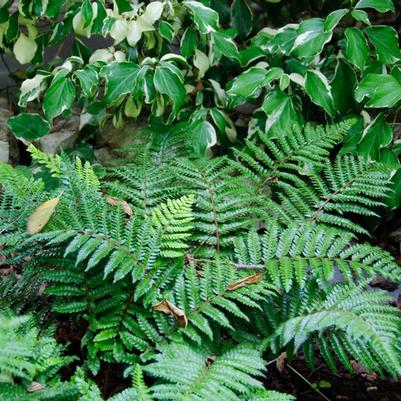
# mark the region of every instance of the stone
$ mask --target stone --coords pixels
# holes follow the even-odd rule
[[[7,121],[13,114],[9,106],[6,98],[0,98],[0,162],[14,164],[18,162],[18,146],[16,138],[14,136],[10,131],[7,125]]]
[[[38,141],[39,148],[46,153],[53,154],[57,153],[64,149],[72,148],[74,145],[79,135],[79,117],[74,115],[65,120],[61,120],[56,123],[51,133],[45,136]]]
[[[127,119],[124,123],[124,126],[121,128],[115,128],[113,125],[111,120],[108,120],[104,126],[104,127],[98,129],[96,137],[96,143],[100,146],[108,146],[114,149],[123,147],[132,144],[142,143],[146,134],[141,129],[149,125],[146,119],[138,120]]]

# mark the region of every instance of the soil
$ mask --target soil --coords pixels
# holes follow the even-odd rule
[[[338,400],[359,401],[401,401],[401,380],[394,380],[390,378],[380,378],[373,374],[368,374],[361,367],[356,364],[355,368],[360,372],[356,374],[351,374],[343,370],[335,374],[331,372],[323,361],[317,361],[316,368],[312,373],[306,366],[306,364],[302,357],[299,358],[284,366],[284,369],[280,372],[274,363],[269,367],[265,383],[267,388],[291,394],[297,397],[297,401],[322,401],[326,400],[334,401]],[[319,388],[320,394],[307,383],[306,380],[315,385],[323,381],[322,385],[331,386],[328,388]],[[304,378],[300,377],[301,374]]]

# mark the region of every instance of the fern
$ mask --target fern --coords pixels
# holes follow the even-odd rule
[[[302,345],[305,357],[309,364],[313,366],[314,354],[314,342],[318,344],[320,352],[330,367],[336,372],[335,357],[351,371],[353,370],[350,358],[358,361],[368,370],[383,374],[387,372],[395,376],[401,373],[401,350],[399,344],[399,334],[401,319],[395,312],[395,308],[388,305],[390,297],[379,291],[365,291],[364,287],[356,287],[351,284],[335,284],[324,290],[319,290],[316,281],[310,281],[304,289],[294,288],[287,294],[280,298],[276,298],[273,303],[266,306],[265,311],[274,333],[269,341],[275,351],[291,342],[296,352]]]
[[[351,220],[347,215],[377,216],[375,208],[383,206],[382,200],[386,197],[390,188],[390,180],[393,170],[392,166],[378,164],[363,161],[352,156],[344,156],[336,159],[333,165],[327,160],[322,175],[314,170],[303,179],[290,174],[276,184],[277,188],[275,193],[278,199],[278,206],[270,202],[271,214],[285,224],[289,224],[294,221],[307,221],[311,224],[320,223],[336,226],[354,232],[368,234],[366,230]]]
[[[15,317],[10,314],[0,316],[0,345],[1,349],[0,358],[0,399],[10,401],[30,401],[61,400],[68,399],[77,393],[74,386],[60,381],[57,374],[61,367],[71,362],[74,358],[68,358],[61,355],[62,348],[56,344],[50,333],[39,336],[39,331],[28,316]]]
[[[154,207],[165,201],[166,199],[182,195],[182,189],[175,185],[173,177],[163,164],[159,165],[155,164],[153,159],[154,155],[146,150],[144,154],[127,164],[120,166],[111,168],[107,171],[103,186],[110,195],[125,199],[131,203],[135,212],[138,214],[150,215]]]
[[[42,181],[28,177],[20,170],[11,168],[11,166],[0,164],[0,246],[11,246],[16,244],[24,238],[26,230],[26,221],[31,213],[34,211],[37,206],[45,200],[44,185]],[[11,253],[12,249],[8,252]]]
[[[255,215],[260,213],[258,201],[262,201],[255,194],[252,188],[240,177],[232,177],[233,171],[225,157],[210,160],[204,159],[194,161],[189,159],[180,159],[172,166],[172,171],[183,186],[196,196],[194,213],[195,225],[194,239],[198,244],[213,246],[219,253],[221,248],[228,245],[235,236],[243,227],[250,226],[255,219]]]
[[[259,353],[252,345],[244,343],[230,348],[216,355],[207,349],[180,344],[172,344],[156,357],[156,362],[148,365],[143,368],[145,372],[161,379],[163,383],[156,384],[151,389],[154,398],[158,400],[188,400],[206,401],[210,400],[239,401],[254,388],[261,388],[261,383],[253,377],[261,376],[264,369],[264,363]]]
[[[258,390],[253,394],[250,397],[247,401],[294,401],[295,397],[291,395],[286,394],[275,391],[269,391],[264,389],[262,390]]]
[[[153,209],[152,218],[153,226],[161,231],[162,239],[160,256],[173,258],[184,255],[183,254],[182,250],[188,248],[188,244],[183,241],[189,238],[192,225],[193,217],[191,207],[194,201],[194,196],[183,196],[182,198],[175,200],[168,199],[167,202]]]
[[[257,185],[260,186],[285,178],[287,172],[296,173],[306,173],[313,168],[319,168],[323,167],[329,155],[331,149],[341,140],[355,121],[349,120],[338,124],[325,127],[318,126],[306,125],[304,129],[295,129],[290,133],[281,135],[277,138],[272,138],[260,130],[257,138],[261,140],[263,147],[259,146],[250,140],[246,140],[246,148],[243,150],[233,149],[237,160],[232,162],[237,169],[254,180]]]
[[[324,285],[330,283],[334,278],[336,271],[340,272],[343,278],[348,281],[359,279],[371,279],[378,275],[398,282],[401,277],[401,270],[389,253],[378,248],[365,244],[358,244],[354,243],[352,234],[321,226],[299,225],[295,223],[284,229],[280,228],[278,224],[273,221],[266,227],[265,233],[260,236],[252,230],[248,235],[247,240],[240,238],[235,240],[235,252],[239,263],[237,268],[247,268],[265,271],[276,287],[289,291],[293,285],[298,285],[303,288],[312,275]]]

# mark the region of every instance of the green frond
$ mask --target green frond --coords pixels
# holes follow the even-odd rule
[[[170,165],[171,161],[166,164],[165,160],[159,163],[153,158],[157,157],[154,153],[145,148],[144,154],[141,154],[123,165],[112,167],[107,170],[105,178],[102,183],[103,188],[111,195],[129,201],[135,212],[140,215],[143,214],[147,215],[151,214],[153,208],[162,203],[168,198],[174,198],[183,194],[182,188],[176,185],[174,181],[174,177],[166,167]]]
[[[292,342],[295,352],[303,345],[305,357],[309,363],[313,366],[313,344],[317,344],[322,355],[332,369],[336,370],[336,359],[352,372],[351,359],[355,359],[369,371],[374,371],[382,375],[387,372],[397,377],[401,372],[401,351],[399,345],[399,339],[401,324],[401,319],[395,307],[388,306],[392,298],[380,291],[366,291],[364,287],[356,287],[351,284],[335,284],[324,290],[318,289],[316,281],[311,281],[304,289],[294,288],[288,293],[274,299],[274,304],[265,309],[266,317],[271,323],[280,320],[276,327],[272,328],[273,334],[269,341],[273,349],[277,352],[283,347]]]
[[[24,239],[26,235],[26,222],[28,218],[36,208],[46,199],[46,195],[43,182],[26,176],[22,170],[6,165],[0,164],[0,246],[4,247],[4,255],[13,254],[14,246]]]
[[[32,144],[27,147],[27,151],[31,154],[32,159],[39,164],[44,166],[50,171],[52,176],[59,178],[61,175],[61,166],[62,160],[60,156],[58,155],[47,154],[43,152]]]
[[[152,398],[151,398],[149,389],[145,383],[142,370],[140,364],[136,364],[134,369],[132,377],[133,381],[133,387],[136,391],[137,393],[137,397],[138,401],[152,401]]]
[[[169,199],[164,203],[154,209],[152,213],[152,221],[155,228],[161,231],[162,240],[160,256],[172,258],[182,256],[185,249],[188,248],[188,244],[185,242],[191,235],[193,216],[191,207],[194,202],[194,195],[188,195],[175,200]]]
[[[262,390],[258,390],[247,399],[247,401],[294,401],[297,399],[293,396],[288,394],[281,393],[276,391],[269,391],[264,389]]]
[[[152,396],[157,400],[186,400],[207,401],[211,400],[222,401],[241,401],[254,389],[261,388],[261,384],[255,377],[261,376],[264,370],[264,362],[259,353],[252,345],[244,343],[229,348],[221,353],[217,354],[207,348],[193,347],[186,344],[172,344],[167,347],[157,356],[155,362],[143,367],[144,371],[152,376],[160,379],[161,382],[151,387]]]
[[[339,230],[324,226],[292,223],[288,228],[282,229],[276,222],[272,221],[267,226],[263,235],[259,235],[254,231],[250,231],[247,238],[238,238],[234,241],[236,258],[241,267],[247,267],[266,272],[267,277],[277,287],[289,291],[295,284],[303,288],[310,278],[314,277],[319,280],[322,286],[328,285],[335,277],[337,272],[341,275],[342,279],[350,282],[360,279],[365,280],[380,276],[396,281],[400,281],[401,275],[401,269],[391,255],[382,249],[366,244],[355,243],[353,235]]]
[[[285,135],[281,135],[276,138],[272,138],[267,134],[260,131],[258,135],[262,146],[250,140],[246,140],[246,146],[244,150],[233,149],[235,155],[238,160],[232,162],[235,167],[245,175],[253,179],[259,187],[286,177],[286,172],[302,174],[309,172],[311,169],[322,168],[329,155],[330,151],[345,135],[354,122],[353,120],[348,120],[343,122],[325,127],[321,126],[313,126],[309,124],[302,129],[295,129],[291,132]]]
[[[270,215],[287,225],[295,221],[305,221],[311,224],[319,223],[339,227],[352,232],[369,234],[364,228],[354,222],[350,217],[355,215],[366,216],[377,216],[375,209],[384,206],[383,202],[390,190],[390,179],[393,172],[393,167],[364,161],[353,156],[336,157],[334,164],[326,160],[322,173],[313,170],[301,178],[290,172],[275,184],[274,194],[278,202],[270,201],[267,206]]]
[[[219,252],[221,248],[227,246],[243,227],[249,227],[256,219],[256,215],[260,214],[261,199],[256,196],[253,187],[240,176],[232,176],[234,172],[225,157],[220,158],[193,160],[182,158],[177,160],[172,167],[172,171],[188,192],[195,195],[195,205],[193,214],[195,219],[195,228],[193,238],[198,244],[212,246]]]
[[[9,313],[0,315],[0,345],[1,349],[0,358],[0,399],[10,401],[52,401],[68,399],[77,392],[74,386],[60,381],[57,375],[59,370],[75,358],[63,357],[61,353],[62,349],[50,335],[46,333],[39,335],[39,331],[34,325],[32,320],[27,316],[16,317]],[[40,387],[35,391],[31,391],[30,386],[36,383]]]

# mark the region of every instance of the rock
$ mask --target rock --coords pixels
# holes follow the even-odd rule
[[[120,148],[127,145],[133,144],[142,143],[147,136],[146,132],[140,131],[140,130],[148,125],[147,120],[134,120],[130,119],[125,121],[123,128],[115,128],[113,125],[111,120],[106,121],[105,127],[99,128],[98,132],[96,136],[96,143],[100,146],[108,146],[115,149]]]
[[[94,155],[97,162],[102,165],[108,165],[108,166],[112,165],[115,160],[119,158],[121,158],[121,154],[108,147],[102,147],[98,149],[94,149]]]
[[[18,146],[17,141],[13,134],[9,130],[7,125],[7,121],[13,114],[9,107],[7,99],[3,98],[0,98],[0,162],[13,164],[17,163],[18,159]]]
[[[66,120],[62,120],[57,123],[54,127],[51,133],[47,135],[39,140],[39,148],[46,153],[53,154],[57,153],[61,150],[71,148],[74,146],[75,142],[78,137],[79,133],[79,116],[71,116]]]

